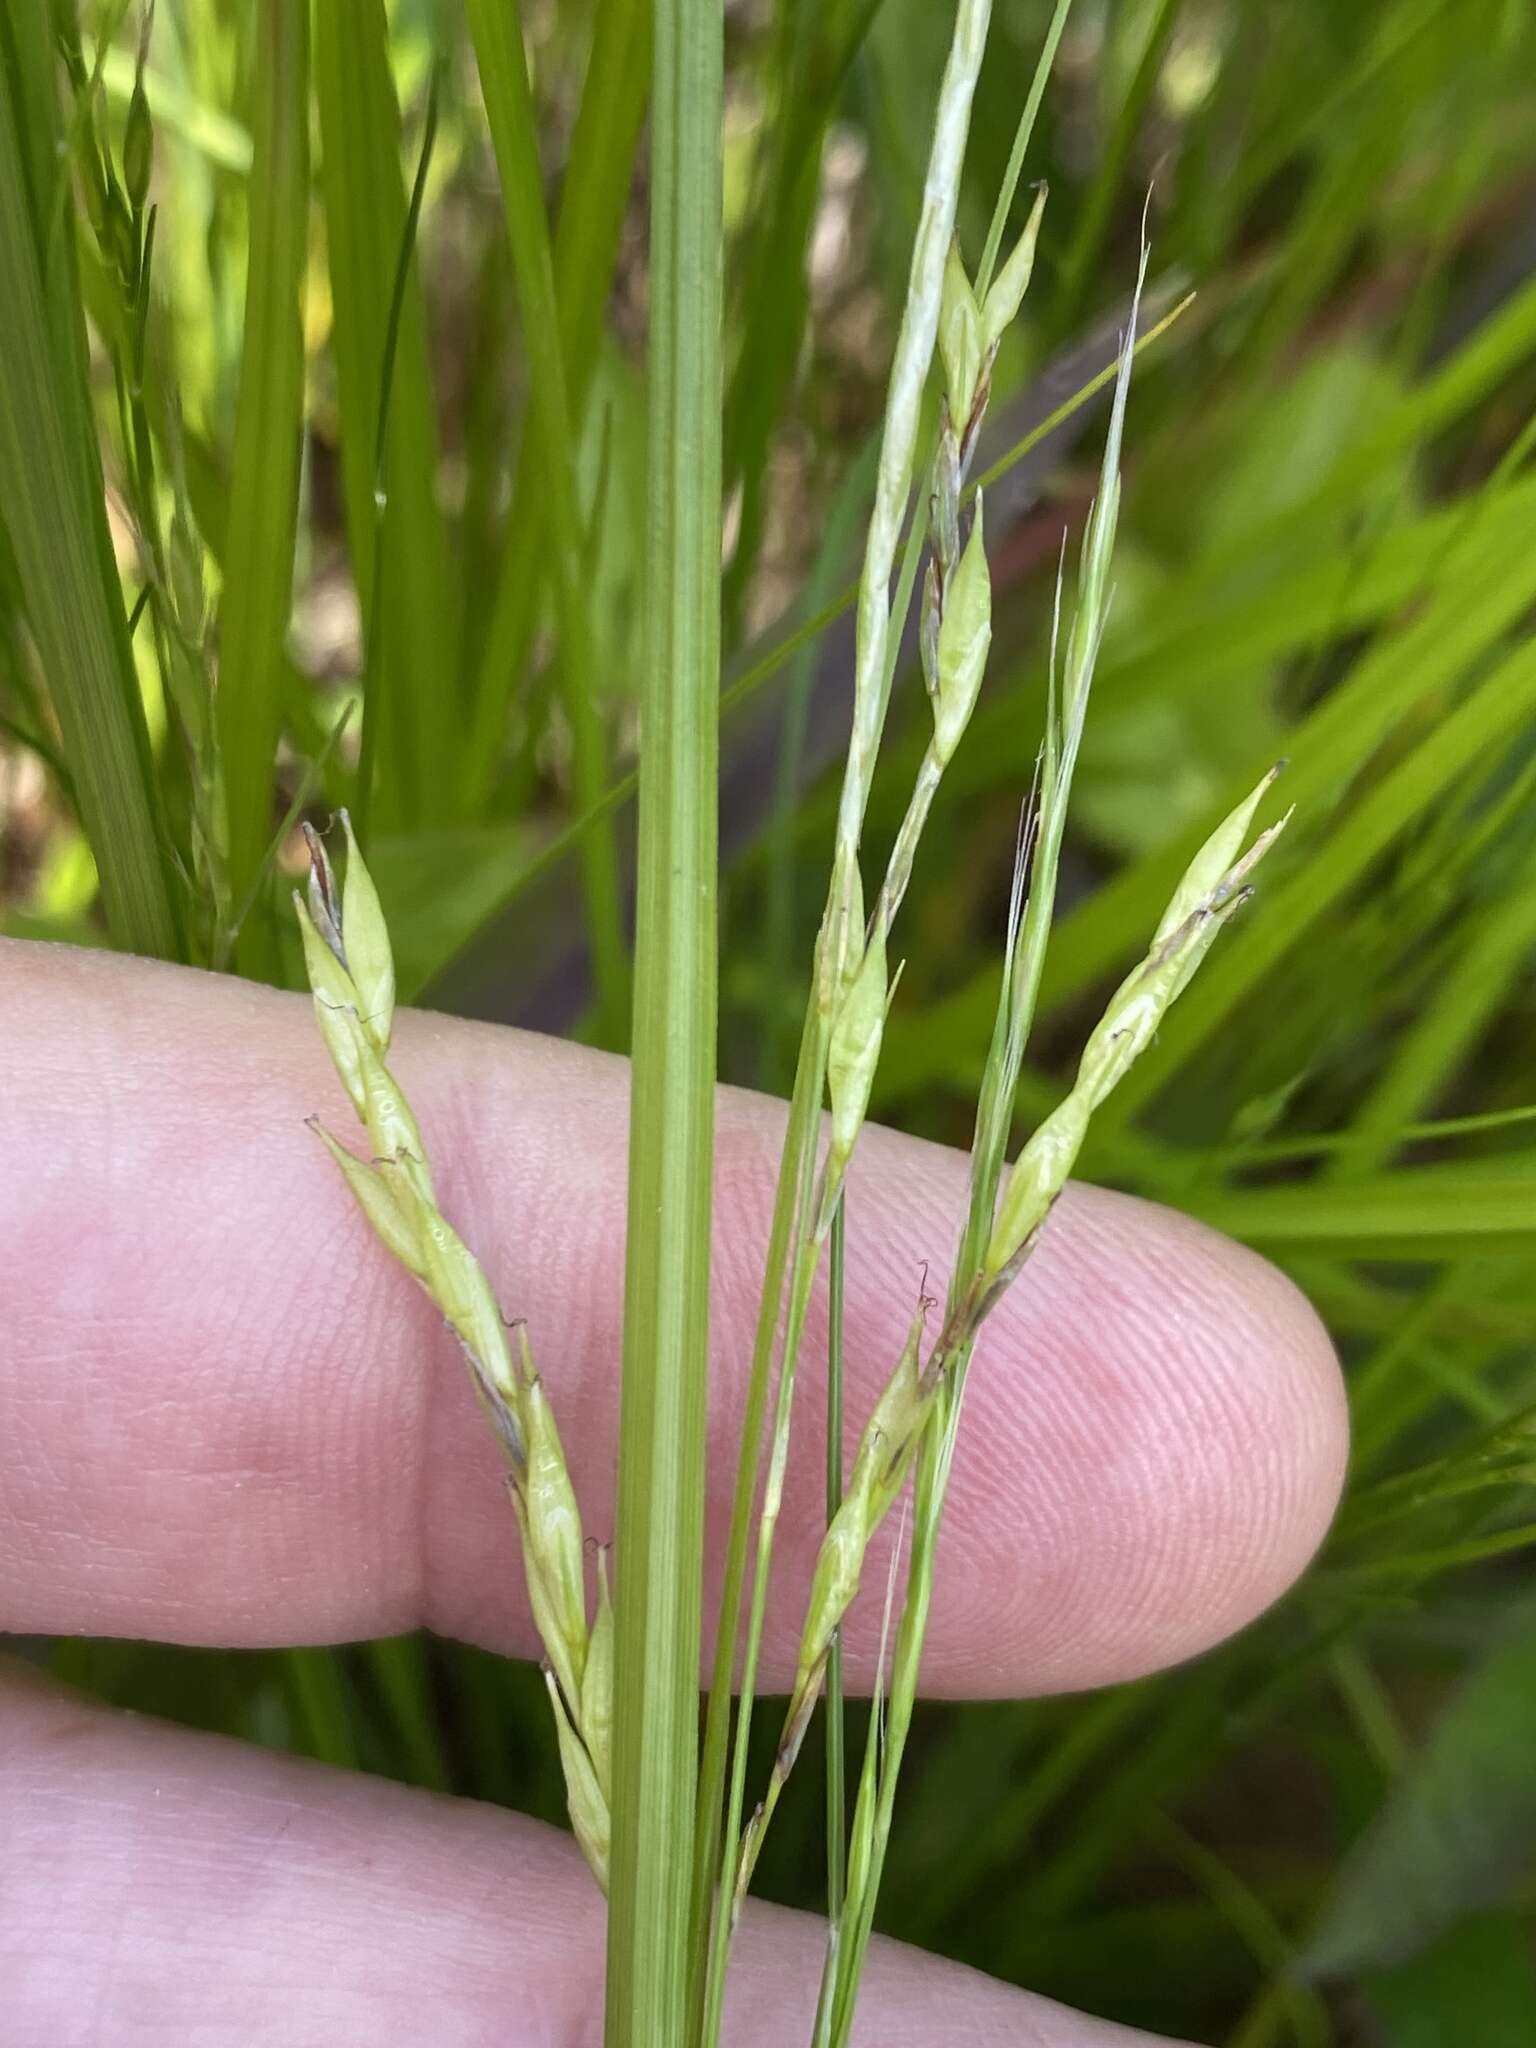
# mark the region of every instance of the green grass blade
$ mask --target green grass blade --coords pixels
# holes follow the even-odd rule
[[[16,180],[16,203],[22,206],[40,265],[47,262],[49,226],[62,199],[63,167],[59,159],[63,138],[60,133],[53,37],[45,8],[7,10],[0,22],[0,80],[4,86],[9,136],[6,175]]]
[[[1336,68],[1320,97],[1289,101],[1277,133],[1264,138],[1250,153],[1242,168],[1242,179],[1250,191],[1271,179],[1309,137],[1337,131],[1350,100],[1364,91],[1442,11],[1455,4],[1457,0],[1413,0],[1413,4],[1384,10],[1356,63]]]
[[[761,179],[748,210],[743,249],[735,267],[743,283],[733,325],[740,338],[727,389],[724,430],[726,487],[740,490],[736,545],[726,582],[726,615],[734,618],[756,565],[762,540],[771,440],[794,390],[802,361],[808,311],[807,250],[820,190],[823,149],[845,76],[883,0],[795,0],[779,9],[771,75],[764,87],[773,109],[766,127],[766,150]]]
[[[347,535],[362,616],[379,622],[367,642],[369,751],[376,765],[373,820],[382,828],[446,822],[456,809],[462,728],[458,689],[457,598],[447,531],[437,494],[438,441],[419,268],[412,250],[400,270],[407,229],[400,114],[391,73],[389,35],[383,0],[327,0],[315,13],[314,70],[318,101]],[[384,336],[396,334],[384,428],[382,516],[376,504],[381,408],[384,397]],[[375,584],[375,536],[381,516],[384,577]],[[398,280],[399,319],[389,318]]]
[[[418,1635],[375,1640],[362,1646],[362,1653],[387,1707],[393,1728],[415,1782],[435,1790],[449,1790],[450,1773],[432,1697],[424,1639]]]
[[[1531,1704],[1536,1692],[1536,1634],[1528,1625],[1485,1661],[1447,1709],[1418,1759],[1396,1781],[1385,1804],[1347,1859],[1302,1958],[1309,1977],[1320,1978],[1401,1960],[1443,1933],[1464,1912],[1497,1901],[1511,1877],[1528,1875],[1533,1867],[1533,1832],[1536,1828],[1536,1776],[1530,1769]]]
[[[280,728],[285,639],[291,610],[304,408],[303,293],[309,221],[309,11],[305,0],[273,0],[256,15],[252,171],[250,183],[250,248],[239,393],[229,498],[216,715],[225,772],[230,891],[241,897],[261,862],[271,829],[274,759]],[[237,956],[244,969],[266,971],[273,963],[273,936],[261,922],[247,925]]]
[[[154,771],[105,514],[102,479],[86,385],[82,319],[73,256],[72,221],[61,185],[45,183],[44,137],[51,139],[53,75],[45,22],[25,9],[12,24],[0,73],[0,331],[0,470],[8,480],[4,516],[25,609],[55,712],[84,830],[95,855],[107,925],[116,945],[167,959],[182,956],[184,942],[159,813]],[[23,86],[33,95],[24,107],[17,98]]]
[[[389,459],[394,373],[425,194],[438,129],[441,67],[435,67],[430,85],[420,147],[395,268],[381,350],[380,394],[375,425],[371,547],[371,561],[384,572],[373,576],[362,642],[366,692],[375,676],[383,677],[386,643],[383,623],[384,593],[391,567],[384,559],[389,502]],[[387,692],[375,697],[377,716],[365,719],[356,778],[358,829],[363,832],[375,784],[379,729],[387,706]],[[422,698],[413,695],[407,702],[405,725],[413,732],[421,728]],[[439,800],[451,800],[443,787]]]
[[[1291,1183],[1194,1200],[1199,1213],[1238,1238],[1271,1251],[1322,1250],[1353,1257],[1418,1261],[1445,1255],[1501,1253],[1529,1257],[1536,1242],[1536,1156],[1514,1153],[1481,1166],[1425,1166],[1355,1181]]]
[[[1536,481],[1525,479],[1471,507],[1464,499],[1389,529],[1362,560],[1352,555],[1342,561],[1331,546],[1251,591],[1237,578],[1229,588],[1175,613],[1168,609],[1123,651],[1105,656],[1102,688],[1122,702],[1196,703],[1239,673],[1309,651],[1313,647],[1374,625],[1438,585],[1471,516],[1475,516],[1479,546],[1505,548],[1536,519]]]
[[[1536,560],[1525,537],[1524,498],[1512,492],[1483,507],[1473,523],[1460,515],[1457,552],[1443,560],[1430,597],[1399,630],[1384,634],[1287,738],[1290,765],[1283,780],[1283,797],[1305,822],[1328,810],[1400,722],[1418,713],[1499,643],[1536,596]],[[1262,772],[1274,746],[1267,736],[1235,772],[1208,810],[1147,857],[1127,868],[1064,919],[1044,971],[1041,1002],[1046,1012],[1074,999],[1131,956],[1204,836]],[[882,1080],[894,1091],[914,1091],[933,1076],[933,1047],[959,1037],[979,1042],[991,1026],[996,979],[988,966],[961,989],[930,1007],[918,1032],[896,1017],[888,1034]],[[1096,1122],[1099,1137],[1124,1126],[1119,1096]],[[1178,691],[1183,655],[1158,668],[1169,691]],[[1165,1069],[1157,1056],[1131,1079],[1140,1088]],[[1116,689],[1115,672],[1107,660],[1100,687],[1106,698]],[[1492,515],[1495,505],[1515,514],[1508,522]]]
[[[339,1769],[357,1769],[358,1757],[352,1731],[352,1716],[348,1682],[338,1650],[324,1647],[305,1647],[279,1652],[279,1662],[296,1724],[297,1746],[302,1752]]]
[[[616,1735],[605,2042],[612,2048],[678,2048],[686,2029],[700,1640],[717,959],[715,918],[719,680],[722,29],[711,0],[658,0],[655,29],[650,295],[646,657],[642,691],[639,856],[627,1260],[617,1539]]]
[[[1155,1093],[1161,1081],[1208,1043],[1234,1009],[1366,872],[1391,843],[1477,764],[1495,765],[1536,713],[1536,642],[1520,647],[1341,818],[1322,852],[1280,885],[1265,889],[1265,917],[1244,922],[1217,956],[1210,970],[1168,1021],[1156,1053],[1130,1076],[1103,1120],[1112,1131]]]
[[[1073,0],[1057,0],[1014,137],[1005,173],[996,199],[983,252],[973,283],[977,302],[984,301],[993,279],[1003,238],[1036,121]]]
[[[1291,1944],[1266,1902],[1227,1862],[1164,1815],[1153,1814],[1144,1832],[1153,1844],[1164,1852],[1169,1861],[1207,1894],[1215,1910],[1261,1966],[1272,1974],[1295,2048],[1334,2048],[1335,2037],[1327,2008],[1320,1994],[1309,1985],[1289,1981],[1285,1974],[1291,1958]]]
[[[596,363],[651,72],[651,0],[600,0],[594,26],[591,60],[571,144],[569,164],[555,234],[554,267],[561,354],[572,431],[581,423]],[[536,625],[546,547],[543,488],[538,466],[520,449],[506,527],[506,549],[484,648],[475,675],[472,735],[465,766],[466,807],[478,816],[495,790],[508,709],[526,665]]]
[[[1064,265],[1055,315],[1066,330],[1078,319],[1099,261],[1130,155],[1183,9],[1183,0],[1159,0],[1158,10],[1147,32],[1144,47],[1082,210]]]
[[[1500,1008],[1536,946],[1536,890],[1527,874],[1512,891],[1471,919],[1466,942],[1454,964],[1440,978],[1358,1112],[1335,1166],[1342,1176],[1379,1169],[1422,1111],[1456,1074]]]
[[[578,414],[584,405],[601,346],[608,295],[651,78],[652,10],[649,0],[597,0],[590,59],[571,142],[556,232],[554,258],[562,347],[573,414]]]
[[[1378,2021],[1383,2048],[1442,2048],[1442,2044],[1459,2038],[1477,2042],[1479,2048],[1525,2048],[1536,2003],[1536,1965],[1531,1956],[1528,1916],[1511,1909],[1474,1915],[1459,1922],[1452,1932],[1418,1953],[1410,1962],[1368,1976],[1363,1987],[1366,2003]]]
[[[468,14],[501,182],[504,209],[532,388],[530,403],[547,531],[545,555],[552,578],[559,638],[558,663],[572,736],[574,795],[583,812],[600,802],[606,782],[605,742],[598,697],[596,656],[586,604],[582,528],[573,430],[567,394],[552,251],[543,199],[534,110],[517,10],[497,0],[469,0]],[[597,1038],[610,1043],[621,1043],[628,978],[616,844],[611,830],[600,828],[581,842],[589,936],[598,984]]]
[[[1259,530],[1235,535],[1229,546],[1212,549],[1188,594],[1197,601],[1202,588],[1220,585],[1251,550],[1319,530],[1327,516],[1355,502],[1401,457],[1455,424],[1536,352],[1536,282],[1528,283],[1479,326],[1463,345],[1401,399],[1384,418],[1367,423],[1353,440],[1347,440],[1315,491],[1279,512]]]

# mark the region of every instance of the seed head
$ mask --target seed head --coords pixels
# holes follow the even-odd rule
[[[1072,1090],[1027,1141],[1007,1179],[984,1263],[984,1281],[994,1297],[1028,1252],[1075,1163],[1092,1116],[1150,1044],[1165,1015],[1188,984],[1221,927],[1247,897],[1243,882],[1275,840],[1285,821],[1261,835],[1245,855],[1239,852],[1254,810],[1273,778],[1271,773],[1201,848],[1176,890],[1146,956],[1118,987],[1086,1044]]]
[[[355,1158],[315,1121],[315,1127],[377,1236],[427,1293],[455,1332],[507,1460],[508,1486],[521,1536],[529,1603],[548,1658],[548,1678],[574,1828],[599,1883],[606,1888],[612,1703],[612,1616],[604,1569],[599,1567],[598,1615],[590,1634],[587,1627],[582,1526],[555,1419],[519,1324],[515,1364],[501,1311],[484,1271],[440,1208],[415,1118],[387,1063],[396,987],[388,933],[374,886],[343,812],[349,851],[344,889],[338,894],[330,862],[319,836],[307,830],[312,863],[307,902],[294,896],[317,1017],[328,1051],[370,1139],[372,1162]]]

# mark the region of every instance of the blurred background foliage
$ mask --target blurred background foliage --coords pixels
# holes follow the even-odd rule
[[[1036,283],[998,368],[999,457],[1086,386],[1112,357],[1147,205],[1157,312],[1193,299],[1141,359],[1133,395],[1117,595],[1089,729],[1032,1106],[1050,1102],[1103,988],[1137,949],[1189,847],[1276,753],[1297,815],[1262,893],[1091,1137],[1090,1173],[1209,1217],[1288,1267],[1326,1316],[1349,1370],[1357,1434],[1350,1498],[1309,1581],[1234,1644],[1178,1672],[1088,1699],[926,1710],[882,1909],[887,1929],[1116,2018],[1232,2045],[1536,2041],[1536,1603],[1525,1562],[1536,1537],[1536,1072],[1536,472],[1536,11],[1527,0],[1078,0],[1046,99],[1031,172],[1051,185]],[[301,819],[348,801],[364,820],[413,998],[623,1044],[640,532],[647,9],[643,0],[524,0],[530,90],[485,91],[458,7],[407,0],[185,0],[41,0],[0,20],[0,907],[6,932],[127,948],[294,982],[285,903]],[[727,508],[723,1059],[726,1077],[777,1089],[787,1080],[819,898],[850,665],[836,607],[855,557],[948,11],[927,0],[732,0],[727,6]],[[1101,414],[1091,393],[1010,468],[988,507],[999,622],[988,692],[913,886],[878,1113],[962,1144],[988,1035],[1011,857],[1040,727],[1054,562],[1085,511]],[[559,1780],[538,1676],[451,1644],[421,1640],[271,1656],[69,1642],[55,1664],[110,1699],[558,1818]],[[974,263],[1049,12],[1043,0],[998,0],[960,222]],[[815,1904],[821,1833],[809,1768],[763,1863],[767,1890]],[[921,747],[928,713],[906,677],[894,710],[897,749]]]

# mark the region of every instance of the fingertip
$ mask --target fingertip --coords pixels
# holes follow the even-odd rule
[[[957,1488],[995,1508],[985,1522],[968,1513],[957,1525],[952,1575],[975,1610],[953,1626],[995,1646],[993,1661],[1007,1663],[1010,1641],[1030,1644],[1030,1690],[1066,1690],[1122,1681],[1199,1653],[1252,1621],[1291,1585],[1320,1545],[1339,1499],[1347,1454],[1347,1410],[1334,1348],[1307,1298],[1274,1266],[1195,1221],[1156,1205],[1091,1187],[1069,1189],[1030,1266],[998,1313],[973,1368],[978,1410],[957,1457]]]

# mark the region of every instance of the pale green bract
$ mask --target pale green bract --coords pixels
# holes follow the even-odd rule
[[[951,416],[963,426],[971,414],[981,373],[983,351],[981,314],[956,244],[952,242],[946,259],[939,327],[939,346],[944,369]]]
[[[979,694],[991,642],[991,585],[984,544],[983,501],[978,493],[969,538],[945,593],[936,639],[934,699],[934,751],[941,765],[947,766],[969,722]]]
[[[1038,191],[1028,220],[1013,251],[989,288],[981,312],[981,330],[985,351],[993,352],[1018,313],[1032,276],[1036,249],[1047,196],[1043,184]]]

